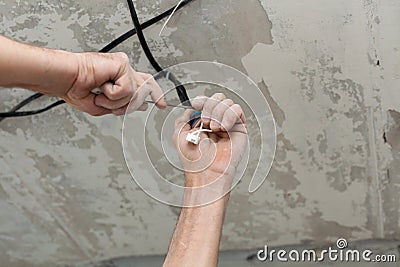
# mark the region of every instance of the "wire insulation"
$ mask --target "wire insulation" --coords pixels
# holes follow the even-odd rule
[[[162,33],[165,28],[170,20],[173,16],[176,11],[177,11],[179,7],[182,3],[185,0],[180,0],[180,1],[175,8],[172,13],[171,13],[162,27],[162,29],[160,31],[159,35],[160,37]]]
[[[0,118],[0,122],[6,118],[7,118],[6,116],[2,116],[1,114],[9,114],[14,113],[26,105],[44,95],[42,94],[39,93],[32,95],[24,100],[18,104],[8,112],[6,113],[0,113]]]
[[[60,100],[44,108],[38,110],[30,111],[26,111],[16,112],[11,116],[9,117],[18,117],[29,116],[39,114],[49,110],[55,107],[65,103],[65,101],[64,100]],[[8,116],[5,116],[3,117],[2,113],[0,113],[0,117],[6,118]]]
[[[138,18],[134,4],[132,0],[127,0],[128,5],[131,15],[132,20],[137,32],[137,35],[143,50],[146,56],[153,67],[156,71],[160,72],[164,72],[163,69],[155,59],[147,43],[143,32],[141,28],[139,19]],[[169,73],[169,80],[174,83],[180,100],[183,105],[187,106],[191,106],[191,104],[185,88],[175,77],[172,73]]]
[[[143,23],[140,28],[142,29],[146,29],[151,26],[157,23],[163,19],[167,17],[173,13],[181,9],[190,3],[195,0],[185,0],[181,3],[173,7],[159,15]],[[99,51],[100,52],[108,52],[117,46],[136,34],[136,28],[134,28],[123,34],[116,39],[111,42]]]

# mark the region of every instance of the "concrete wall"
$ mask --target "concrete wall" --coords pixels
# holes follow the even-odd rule
[[[216,60],[244,71],[257,82],[269,101],[277,123],[278,137],[276,158],[267,182],[254,195],[247,194],[247,183],[243,183],[234,191],[226,219],[222,243],[222,249],[252,249],[266,244],[280,245],[310,242],[318,244],[335,241],[339,236],[354,240],[374,238],[399,239],[400,131],[400,2],[396,0],[246,0],[197,0],[174,17],[162,37],[158,37],[161,24],[146,31],[152,49],[163,66],[194,60]],[[64,106],[39,116],[5,120],[0,123],[0,259],[2,266],[49,266],[132,255],[162,254],[166,252],[179,210],[156,202],[142,192],[131,179],[125,164],[120,143],[122,119],[113,117],[92,118]],[[12,38],[42,46],[78,52],[95,51],[120,34],[132,27],[125,2],[116,0],[58,1],[18,1],[0,0],[0,33]],[[136,39],[132,38],[116,49],[129,55],[134,67],[142,71],[152,71]],[[137,1],[138,11],[143,21],[157,14],[179,1]],[[31,93],[18,89],[3,89],[0,95],[0,110],[6,110]],[[43,99],[30,107],[38,107],[47,103],[52,99]]]

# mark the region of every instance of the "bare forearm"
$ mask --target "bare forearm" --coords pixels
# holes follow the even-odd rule
[[[116,115],[124,115],[129,103],[133,103],[130,107],[130,111],[146,109],[144,101],[149,94],[159,109],[166,106],[162,90],[150,74],[136,72],[130,65],[128,56],[124,53],[75,53],[36,47],[20,43],[0,36],[0,87],[20,87],[59,97],[75,108],[94,116],[99,116],[112,113]],[[94,94],[93,89],[100,89],[102,94]],[[140,92],[136,89],[142,86],[147,81],[146,86]]]
[[[175,266],[192,266],[195,261],[197,266],[206,266],[208,267],[217,266],[218,260],[218,254],[222,228],[226,204],[225,198],[218,201],[203,207],[191,208],[183,208],[175,231],[171,243],[167,257],[164,264],[164,267]]]
[[[30,89],[48,94],[58,95],[63,92],[56,91],[64,88],[69,88],[73,82],[76,75],[77,75],[78,61],[76,57],[73,53],[36,47],[20,43],[0,36],[0,87],[20,87]]]
[[[229,198],[229,194],[222,198],[208,205],[199,207],[190,207],[182,208],[180,216],[171,243],[167,257],[163,267],[175,266],[173,267],[192,266],[195,261],[196,266],[217,266],[220,241],[225,212]],[[192,201],[187,198],[195,198],[200,196],[190,195],[185,195],[186,201]]]

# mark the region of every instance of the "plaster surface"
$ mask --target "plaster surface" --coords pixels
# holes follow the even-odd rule
[[[222,250],[250,249],[269,245],[273,246],[310,243],[325,244],[343,236],[349,240],[376,239],[399,239],[400,128],[400,30],[400,2],[395,0],[304,0],[271,0],[223,1],[199,0],[175,14],[160,38],[161,23],[145,31],[150,47],[163,67],[194,60],[210,60],[228,64],[246,73],[259,85],[270,104],[277,124],[277,153],[268,181],[252,195],[247,192],[248,183],[242,183],[234,190],[226,218],[222,241]],[[166,252],[179,210],[155,201],[142,192],[130,177],[122,154],[121,139],[122,118],[108,116],[96,119],[63,106],[38,116],[5,120],[0,123],[0,259],[3,266],[50,266],[100,260],[124,256],[162,254]],[[98,50],[110,41],[132,27],[126,3],[118,0],[56,1],[16,1],[0,0],[0,33],[11,38],[41,46],[77,52]],[[136,70],[153,72],[134,36],[114,51],[127,52]],[[135,1],[142,21],[150,18],[175,4],[173,0]],[[19,89],[1,89],[0,110],[7,110],[32,92]],[[44,98],[29,107],[40,107],[53,99]],[[163,121],[155,119],[154,124],[159,126]],[[213,90],[205,89],[210,95]]]

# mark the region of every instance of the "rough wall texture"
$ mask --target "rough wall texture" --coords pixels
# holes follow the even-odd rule
[[[162,37],[158,37],[161,25],[153,27],[146,32],[156,56],[164,66],[192,60],[216,60],[244,71],[258,83],[268,99],[276,119],[278,130],[277,155],[268,180],[253,196],[246,193],[247,185],[240,185],[234,192],[227,215],[222,244],[223,249],[254,248],[266,244],[277,245],[307,242],[326,243],[343,236],[352,240],[375,238],[400,239],[399,189],[400,177],[400,89],[400,2],[396,0],[273,0],[223,1],[197,0],[174,17]],[[122,119],[113,117],[91,118],[65,106],[39,116],[5,120],[0,125],[0,259],[2,266],[49,266],[128,255],[158,254],[165,253],[176,221],[177,210],[152,200],[133,183],[125,166],[120,143]],[[0,0],[0,32],[8,37],[42,46],[78,52],[96,50],[131,27],[128,11],[124,1],[69,1],[16,1]],[[132,38],[115,50],[127,52],[135,67],[143,71],[152,71],[136,39]],[[177,1],[136,1],[142,21],[171,6]],[[0,95],[0,108],[6,111],[30,92],[4,89]],[[43,105],[49,101],[45,99],[30,107]]]

